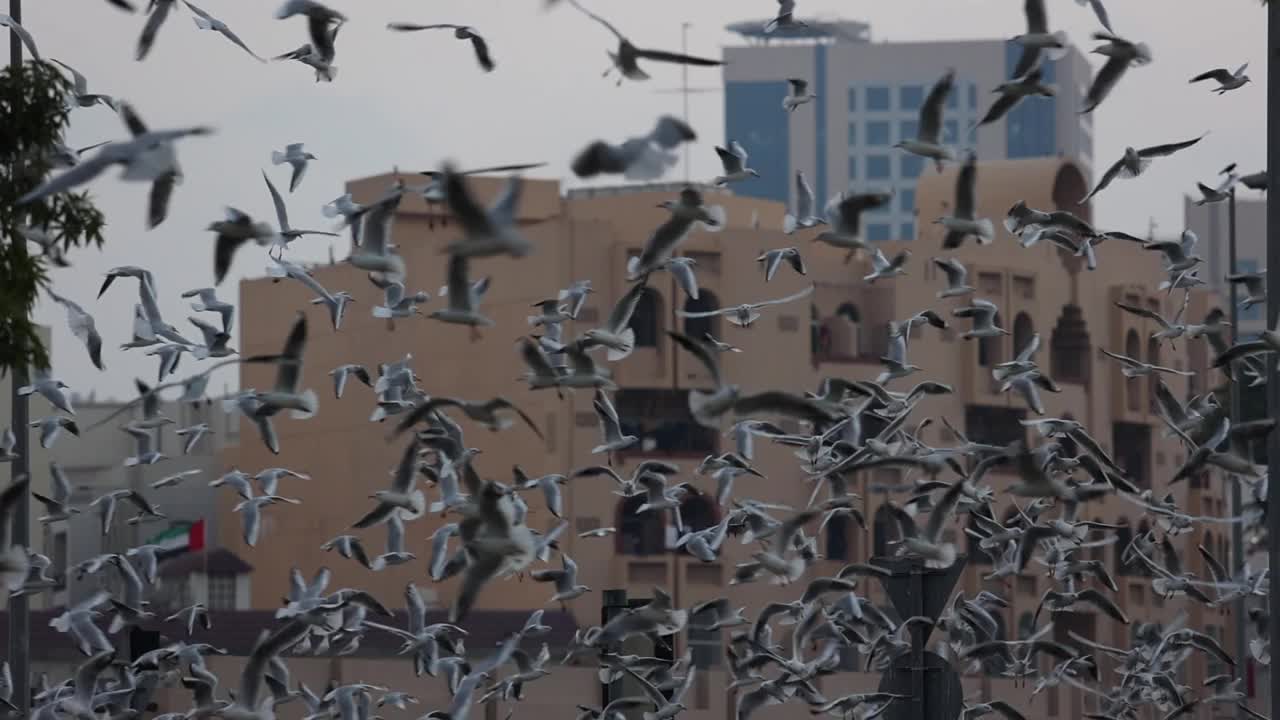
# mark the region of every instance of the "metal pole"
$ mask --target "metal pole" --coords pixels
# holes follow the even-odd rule
[[[1248,652],[1245,598],[1241,597],[1234,604],[1232,611],[1234,616],[1235,656],[1238,660],[1235,669],[1238,678],[1246,678],[1250,662]],[[1237,254],[1236,189],[1232,186],[1228,200],[1228,223],[1229,275],[1237,274]],[[1237,578],[1242,577],[1246,561],[1242,523],[1233,523],[1231,527],[1232,541],[1232,575]],[[1228,366],[1231,375],[1230,394],[1230,420],[1233,427],[1241,420],[1241,394],[1239,380],[1235,371],[1237,364],[1233,363]],[[1239,316],[1237,283],[1229,283],[1229,293],[1231,332],[1231,344],[1235,344],[1239,337]],[[1232,517],[1239,517],[1243,511],[1241,479],[1233,474],[1230,478]],[[1247,716],[1243,708],[1236,712],[1242,718]]]
[[[689,125],[689,103],[688,64],[681,63],[682,73],[683,120],[685,124]],[[685,183],[689,184],[691,175],[690,161],[690,149],[691,143],[684,143],[684,155]],[[685,21],[682,25],[682,54],[688,55],[687,32],[691,23]]]
[[[1280,1],[1273,0],[1267,4],[1268,21],[1267,140],[1267,168],[1268,180],[1280,174],[1280,116],[1272,111],[1280,107],[1280,69],[1270,62],[1280,56]],[[1275,329],[1280,313],[1280,207],[1270,186],[1267,195],[1267,312],[1267,329]],[[1280,569],[1280,503],[1268,503],[1267,515],[1269,568]],[[1267,408],[1269,417],[1280,417],[1280,382],[1276,378],[1276,365],[1280,354],[1272,353],[1268,356]],[[1271,647],[1280,647],[1280,623],[1273,620],[1280,619],[1280,591],[1268,594],[1268,612],[1273,621],[1268,624]],[[1280,668],[1269,668],[1269,716],[1280,719]],[[1280,432],[1268,435],[1268,476],[1280,477]]]
[[[13,692],[11,702],[17,707],[20,718],[27,716],[30,704],[29,619],[28,595],[24,594],[15,598],[10,598],[8,604],[8,657],[12,671]],[[11,427],[16,440],[15,451],[19,456],[11,465],[11,479],[16,480],[30,474],[28,419],[28,398],[19,396],[17,390],[29,381],[26,366],[15,366],[11,373]],[[13,527],[12,544],[29,548],[29,534],[30,502],[29,493],[24,493],[19,500]],[[10,30],[10,65],[15,69],[23,63],[23,44],[16,31]],[[22,22],[21,0],[9,0],[9,14],[18,25]],[[25,255],[25,240],[15,236],[12,240],[20,258]]]

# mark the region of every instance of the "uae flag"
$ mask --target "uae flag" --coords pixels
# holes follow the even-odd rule
[[[199,551],[205,547],[205,522],[203,518],[193,523],[187,522],[174,523],[166,530],[147,539],[145,543],[159,546],[161,555],[167,556]]]

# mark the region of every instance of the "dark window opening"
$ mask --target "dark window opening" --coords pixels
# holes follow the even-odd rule
[[[1121,422],[1114,422],[1113,427],[1112,445],[1116,462],[1140,488],[1150,487],[1151,427],[1144,424]],[[1129,380],[1130,383],[1141,382],[1137,380]]]
[[[718,433],[695,422],[688,410],[687,391],[668,389],[624,389],[617,392],[615,402],[623,432],[638,437],[640,442],[629,451],[645,454],[688,454],[703,455],[716,452],[718,444]]]
[[[1004,446],[1025,439],[1025,428],[1020,422],[1026,417],[1026,410],[1019,408],[992,406],[968,405],[965,412],[965,432],[971,441]]]
[[[719,336],[719,316],[712,316],[708,317],[685,317],[684,322],[684,335],[699,341],[704,340],[706,335]],[[702,288],[697,299],[687,298],[683,308],[686,313],[713,311],[720,307],[719,301],[716,294]]]
[[[646,501],[642,494],[624,499],[619,504],[616,525],[618,532],[615,536],[615,547],[617,552],[623,555],[644,556],[662,554],[666,549],[666,532],[667,522],[665,512],[651,511],[641,513],[637,511]]]
[[[656,347],[661,330],[661,324],[662,302],[656,291],[646,287],[641,296],[631,317],[630,327],[635,333],[635,347]]]

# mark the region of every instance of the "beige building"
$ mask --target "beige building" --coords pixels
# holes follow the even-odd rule
[[[390,606],[401,607],[404,585],[413,580],[448,606],[456,585],[426,581],[427,539],[447,518],[429,516],[407,527],[415,562],[374,574],[319,547],[365,513],[404,445],[386,440],[389,425],[369,422],[375,393],[352,380],[342,400],[334,400],[328,371],[345,362],[374,367],[410,355],[424,392],[480,400],[502,395],[517,403],[541,425],[545,442],[519,425],[496,435],[462,419],[480,474],[507,482],[516,463],[532,476],[604,461],[589,454],[599,435],[589,393],[530,392],[517,378],[524,370],[513,343],[527,332],[531,306],[578,280],[591,279],[595,292],[567,336],[600,323],[627,285],[623,266],[667,213],[655,206],[678,191],[678,186],[562,192],[557,182],[526,181],[518,221],[537,250],[523,260],[489,259],[474,262],[471,275],[493,279],[481,309],[496,322],[473,341],[466,329],[423,318],[397,320],[394,331],[367,310],[382,299],[360,271],[346,265],[314,268],[315,279],[332,291],[347,290],[357,298],[338,333],[298,283],[255,280],[241,284],[243,353],[277,352],[293,316],[304,308],[311,319],[303,382],[321,395],[321,412],[306,421],[276,418],[282,452],[277,458],[248,433],[223,464],[247,469],[281,465],[312,474],[312,480],[284,487],[283,494],[303,498],[304,505],[267,507],[259,547],[244,547],[230,490],[218,495],[218,542],[253,565],[252,607],[274,609],[288,589],[288,570],[333,569],[331,588],[362,586]],[[788,237],[780,233],[783,206],[707,189],[707,201],[725,206],[728,224],[721,233],[694,233],[680,249],[696,260],[702,300],[690,304],[666,273],[656,273],[634,321],[638,348],[614,367],[616,407],[628,431],[643,437],[642,450],[627,453],[617,468],[624,476],[639,459],[659,457],[680,463],[682,478],[709,492],[712,483],[691,473],[704,455],[731,449],[725,437],[691,423],[685,393],[708,382],[699,367],[668,340],[663,331],[710,332],[744,350],[723,355],[727,376],[745,389],[815,390],[821,377],[873,378],[888,322],[930,307],[947,316],[958,303],[934,297],[944,282],[928,259],[941,253],[941,228],[930,224],[952,200],[954,171],[923,176],[917,190],[919,236],[912,242],[884,244],[885,254],[912,249],[908,276],[868,285],[866,260],[843,263],[843,253],[809,242],[814,230]],[[1002,230],[994,245],[957,250],[981,296],[997,303],[1011,336],[992,341],[961,341],[967,322],[911,336],[909,357],[923,372],[896,384],[900,390],[925,377],[950,384],[953,395],[926,398],[914,417],[945,417],[974,439],[1004,442],[1027,435],[1018,421],[1029,415],[1019,399],[998,392],[989,371],[1039,332],[1044,342],[1036,360],[1063,388],[1045,396],[1049,415],[1079,419],[1139,482],[1161,494],[1186,454],[1163,434],[1144,379],[1126,380],[1101,348],[1206,373],[1193,384],[1199,392],[1219,381],[1205,372],[1208,354],[1151,343],[1152,325],[1113,307],[1120,300],[1173,312],[1174,299],[1155,289],[1162,278],[1157,258],[1126,243],[1106,243],[1096,272],[1045,243],[1024,251]],[[768,601],[794,598],[799,590],[760,583],[727,587],[734,567],[754,549],[730,540],[719,562],[707,564],[670,550],[665,519],[634,513],[638,502],[621,500],[608,480],[581,478],[565,486],[565,516],[572,525],[560,542],[593,592],[570,603],[571,621],[581,627],[600,623],[602,590],[618,588],[644,598],[655,584],[669,589],[681,607],[729,593],[752,614]],[[1060,159],[988,162],[979,168],[980,211],[997,223],[1017,200],[1038,208],[1071,208],[1088,189],[1080,169]],[[459,233],[438,207],[406,196],[394,223],[394,238],[409,267],[408,291],[437,289],[445,280],[444,244]],[[869,527],[832,523],[819,546],[826,556],[810,574],[834,574],[843,564],[884,550],[883,488],[907,480],[888,473],[852,479]],[[413,682],[408,661],[366,647],[350,658],[290,661],[314,688],[325,677],[386,681],[425,699],[413,716],[444,702],[439,681]],[[739,478],[734,495],[803,506],[811,490],[788,449],[757,442],[755,462],[768,479]],[[1092,698],[1066,688],[1049,688],[1038,698],[1004,678],[966,674],[965,693],[1009,699],[1031,717],[1073,718],[1095,706]],[[1035,563],[1011,584],[983,582],[983,563],[972,557],[958,588],[970,594],[984,588],[1000,590],[1012,605],[999,619],[1010,639],[1024,633],[1049,580]],[[541,584],[511,579],[486,586],[470,627],[518,626],[527,610],[544,606],[552,590]],[[1118,565],[1119,545],[1091,551],[1107,562],[1121,588],[1114,598],[1134,620],[1168,619],[1185,604],[1151,597],[1146,578]],[[679,318],[675,309],[717,307],[789,294],[814,283],[813,301],[769,308],[751,329]],[[596,704],[600,688],[587,668],[558,670],[530,688],[536,702],[563,716],[577,703]],[[713,650],[697,655],[711,670],[700,675],[686,719],[711,720],[733,717],[722,660]],[[1090,612],[1057,615],[1054,634],[1064,639],[1067,629],[1117,646],[1128,644],[1130,628]],[[1223,484],[1214,480],[1167,488],[1192,514],[1227,514]],[[784,269],[768,284],[755,260],[761,250],[792,245],[804,252],[808,278]],[[1086,508],[1091,517],[1140,532],[1151,522],[1133,503],[1109,497]],[[1190,570],[1205,574],[1194,547],[1200,542],[1225,554],[1225,541],[1216,528],[1176,539]],[[828,697],[877,686],[876,675],[852,672],[821,679]],[[1191,605],[1191,624],[1230,641],[1230,614]],[[696,528],[714,523],[722,512],[708,495],[687,500],[683,517]],[[395,179],[385,174],[349,183],[356,200],[369,201]],[[556,524],[537,494],[529,494],[529,525],[544,530]],[[245,365],[244,387],[270,387],[271,369]],[[1189,686],[1218,670],[1197,654],[1188,665]],[[380,552],[384,530],[356,531],[372,554]],[[481,197],[493,197],[502,181],[479,177],[471,183]],[[921,438],[937,446],[954,442],[937,422]],[[580,539],[578,533],[607,525],[619,528],[614,538]],[[868,583],[861,591],[885,607],[889,603],[880,588]],[[794,717],[795,707],[763,710],[758,718]],[[1012,512],[1013,499],[1001,492],[996,513]],[[1197,295],[1192,313],[1204,313],[1212,298]],[[1011,479],[998,473],[991,479],[1000,491]],[[1172,377],[1175,394],[1190,389]],[[959,524],[947,533],[963,538]]]

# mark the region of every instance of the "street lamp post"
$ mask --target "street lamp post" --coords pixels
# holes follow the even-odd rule
[[[26,716],[30,704],[29,613],[28,596],[24,594],[8,600],[8,657],[12,670],[12,703],[17,707],[19,716]],[[28,397],[18,395],[18,389],[27,383],[28,374],[25,366],[18,365],[13,368],[10,376],[12,409],[11,428],[15,438],[15,451],[19,457],[11,464],[12,481],[16,481],[30,474],[28,419]],[[11,543],[25,548],[29,548],[29,501],[29,493],[23,493],[16,508]],[[15,29],[10,30],[10,65],[16,70],[23,62],[23,44]],[[22,22],[21,0],[9,0],[9,14],[17,25]],[[11,241],[25,249],[25,241],[16,235]]]
[[[1280,71],[1270,62],[1280,56],[1280,2],[1274,0],[1267,3],[1268,53],[1267,105],[1267,178],[1275,177],[1280,171],[1280,115],[1272,117],[1280,106]],[[1269,188],[1267,195],[1267,289],[1267,329],[1274,328],[1280,315],[1280,205]],[[1267,514],[1269,568],[1280,568],[1280,507],[1275,503],[1268,503]],[[1271,353],[1268,359],[1267,405],[1269,418],[1280,416],[1280,380],[1276,380],[1277,353]],[[1280,593],[1271,591],[1268,596],[1268,612],[1273,621],[1269,623],[1269,638],[1272,647],[1280,647]],[[1280,433],[1271,433],[1268,437],[1268,477],[1280,477]],[[1280,718],[1280,669],[1271,669],[1269,673],[1270,716]]]

